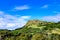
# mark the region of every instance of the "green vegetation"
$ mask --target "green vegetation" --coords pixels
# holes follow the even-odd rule
[[[28,21],[26,25],[22,28],[20,28],[10,31],[12,30],[0,30],[0,40],[60,40],[60,22],[54,23],[56,22],[49,22],[37,20],[31,20],[29,21]]]

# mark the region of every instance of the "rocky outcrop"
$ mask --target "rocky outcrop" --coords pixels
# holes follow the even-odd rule
[[[0,36],[0,40],[3,40],[3,38],[4,37]]]

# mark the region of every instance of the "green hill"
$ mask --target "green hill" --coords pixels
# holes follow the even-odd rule
[[[54,23],[56,22],[49,22],[37,20],[29,20],[25,26],[24,24],[24,27],[13,30],[0,30],[0,40],[60,40],[60,22]]]

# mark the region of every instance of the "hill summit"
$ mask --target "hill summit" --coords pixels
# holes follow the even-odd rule
[[[29,20],[25,26],[26,27],[41,27],[39,26],[44,25],[48,23],[46,21],[34,20]]]

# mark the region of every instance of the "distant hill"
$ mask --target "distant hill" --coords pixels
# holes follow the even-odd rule
[[[37,20],[29,20],[25,26],[24,24],[24,27],[13,30],[0,30],[0,40],[60,40],[60,22],[54,23],[56,22],[50,22]]]

